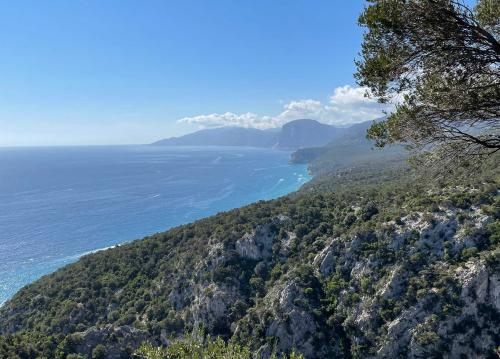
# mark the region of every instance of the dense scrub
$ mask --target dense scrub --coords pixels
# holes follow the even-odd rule
[[[389,356],[433,356],[442,353],[488,357],[499,343],[500,301],[500,223],[499,174],[495,159],[480,172],[466,178],[425,181],[407,168],[365,169],[353,170],[317,179],[296,194],[223,213],[115,248],[91,254],[25,287],[0,309],[0,358],[129,358],[142,343],[150,342],[154,346],[167,345],[173,339],[202,326],[210,335],[244,345],[259,357],[268,357],[274,352],[289,353],[295,348],[307,358]]]
[[[187,334],[184,338],[171,342],[168,347],[156,347],[148,343],[143,344],[136,352],[136,355],[145,357],[145,359],[241,359],[252,359],[252,353],[249,347],[241,345],[237,343],[230,342],[226,343],[222,338],[218,337],[214,339],[209,336],[204,336],[203,333],[197,332],[193,334]],[[303,359],[303,356],[294,351],[289,355],[279,355],[272,353],[270,359]]]

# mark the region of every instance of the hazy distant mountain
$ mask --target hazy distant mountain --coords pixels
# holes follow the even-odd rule
[[[301,119],[287,123],[281,128],[266,130],[260,130],[251,128],[231,127],[226,127],[202,130],[183,136],[166,139],[155,142],[153,145],[171,146],[245,146],[271,148],[286,150],[295,150],[301,148],[319,146],[325,145],[339,137],[346,132],[346,128],[340,128],[318,122],[318,121],[307,119]]]
[[[328,143],[328,146],[334,146],[348,144],[352,145],[355,144],[369,144],[370,146],[374,143],[366,138],[366,132],[369,127],[373,124],[373,121],[367,121],[355,124],[349,127],[343,128],[340,136],[332,141]]]
[[[312,171],[317,173],[322,172],[326,172],[337,171],[341,169],[351,168],[355,164],[357,167],[362,165],[377,166],[393,161],[400,161],[407,157],[407,153],[402,146],[396,145],[382,149],[374,148],[374,142],[366,138],[366,132],[373,122],[373,121],[368,121],[343,128],[339,128],[335,138],[323,146],[318,146],[302,147],[292,153],[291,160],[294,163],[307,163]],[[380,121],[383,119],[378,119],[374,121]]]
[[[198,131],[184,136],[165,139],[153,143],[153,145],[172,146],[238,146],[261,147],[271,147],[273,139],[276,135],[276,133],[251,128],[231,127],[224,127],[220,128],[208,129]]]

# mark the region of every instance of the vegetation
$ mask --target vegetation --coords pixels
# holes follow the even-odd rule
[[[136,355],[144,357],[146,359],[252,359],[252,354],[249,347],[230,342],[226,343],[219,337],[215,339],[209,337],[200,336],[200,332],[195,335],[188,334],[182,339],[175,341],[165,348],[160,347],[156,347],[148,343],[144,344],[137,350]],[[270,359],[303,359],[302,355],[292,352],[290,356],[284,355],[279,357],[275,354],[272,354]]]
[[[454,168],[446,177],[432,178],[421,168],[416,170],[402,164],[398,151],[388,158],[366,155],[366,142],[350,148],[346,162],[340,147],[330,146],[298,153],[299,159],[314,160],[311,166],[317,177],[298,192],[272,201],[263,201],[211,217],[111,249],[89,255],[23,288],[0,309],[0,358],[28,359],[125,358],[258,358],[473,357],[494,357],[500,342],[500,196],[500,154],[492,153],[477,165],[473,177],[467,167]],[[466,133],[461,130],[470,121],[494,127],[498,117],[498,2],[481,0],[474,15],[454,0],[373,0],[359,20],[368,27],[363,48],[364,61],[359,64],[359,80],[383,100],[395,93],[405,93],[405,100],[387,120],[371,128],[370,133],[382,145],[395,141],[408,141],[418,146],[442,142],[460,144],[468,155],[498,148],[498,136],[492,132]],[[208,336],[198,333],[201,326]]]
[[[491,276],[499,274],[500,214],[498,158],[493,158],[473,177],[465,177],[456,172],[447,180],[423,181],[410,169],[390,167],[373,171],[363,168],[333,176],[318,177],[297,193],[273,201],[261,202],[212,217],[112,249],[92,254],[24,288],[0,309],[0,358],[65,358],[132,357],[141,343],[152,343],[140,350],[145,355],[172,355],[172,350],[225,353],[244,356],[247,352],[290,356],[294,347],[306,357],[366,357],[387,343],[388,324],[426,302],[424,319],[432,315],[440,320],[423,320],[414,330],[415,344],[429,352],[455,339],[466,324],[458,325],[455,333],[438,331],[439,323],[468,321],[462,314],[469,299],[462,297],[458,274],[465,268],[482,265]],[[497,309],[486,300],[473,320],[480,325],[470,337],[488,335],[498,343],[499,333],[492,324],[500,319]],[[202,344],[187,340],[177,340],[201,325],[211,337]],[[370,309],[369,329],[362,330],[356,316],[362,306]],[[401,280],[398,289],[382,295],[395,272]],[[323,256],[331,251],[332,261]],[[167,342],[176,344],[161,350]]]
[[[367,28],[362,49],[362,59],[357,63],[358,69],[357,77],[360,84],[369,87],[372,93],[382,102],[398,100],[397,108],[387,119],[372,126],[369,131],[369,137],[376,140],[379,146],[402,141],[415,149],[425,149],[431,146],[442,145],[440,152],[433,152],[441,156],[441,167],[444,159],[463,159],[475,163],[476,156],[490,154],[500,150],[499,122],[500,108],[500,6],[498,0],[479,0],[474,12],[461,1],[453,0],[369,0],[370,4],[360,17],[359,23]]]

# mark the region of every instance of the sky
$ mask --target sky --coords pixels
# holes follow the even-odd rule
[[[0,1],[0,146],[79,145],[148,143],[162,138],[181,135],[202,128],[232,125],[261,128],[275,127],[294,119],[310,118],[342,126],[382,116],[380,105],[364,96],[364,90],[356,85],[353,75],[355,71],[354,59],[358,56],[363,30],[357,26],[357,18],[365,4],[362,0],[337,1],[325,0],[107,0]]]

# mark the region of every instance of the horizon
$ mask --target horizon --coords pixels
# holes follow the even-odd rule
[[[0,199],[0,358],[131,359],[257,359],[321,359],[325,357],[492,357],[500,353],[500,107],[498,96],[500,33],[500,0],[356,0],[348,2],[325,0],[266,1],[141,0],[23,0],[0,3]]]
[[[111,145],[152,142],[160,138],[181,136],[205,128],[232,126],[271,129],[296,118],[308,118],[340,126],[376,119],[393,108],[391,104],[382,105],[372,98],[365,97],[366,89],[358,86],[353,75],[356,70],[354,60],[358,58],[364,30],[357,25],[358,17],[367,3],[363,0],[335,3],[325,0],[310,1],[300,0],[293,3],[271,3],[261,0],[250,3],[235,3],[228,0],[209,4],[201,0],[190,0],[181,3],[156,0],[143,4],[134,0],[101,2],[77,0],[70,3],[60,0],[43,4],[34,0],[0,3],[0,40],[3,45],[3,55],[0,59],[0,146]],[[474,0],[464,0],[465,5],[473,6]]]
[[[30,0],[0,5],[1,35],[5,54],[0,61],[0,74],[4,81],[0,98],[0,147],[22,146],[113,145],[152,142],[161,138],[180,136],[204,128],[232,126],[260,128],[276,128],[296,118],[310,118],[325,123],[343,126],[381,117],[383,107],[373,100],[364,97],[365,90],[357,86],[352,75],[363,31],[355,22],[364,5],[364,1],[335,4],[325,1],[306,2],[301,0],[292,4],[257,2],[246,4],[225,1],[215,4],[207,4],[200,0],[194,0],[180,4],[156,1],[141,5],[134,1],[104,3],[79,1],[68,3],[61,1],[45,4]]]
[[[293,122],[300,121],[313,121],[317,122],[321,124],[329,125],[338,128],[349,128],[357,124],[374,121],[381,118],[359,122],[342,125],[329,124],[327,123],[312,119],[300,118],[301,119],[291,120],[277,127],[268,128],[264,129],[260,129],[251,127],[244,127],[235,125],[231,126],[231,125],[215,127],[197,129],[182,135],[160,138],[152,142],[146,143],[133,143],[111,144],[59,144],[51,145],[53,144],[41,145],[24,145],[4,146],[0,144],[0,149],[19,148],[35,148],[58,147],[93,147],[116,146],[137,146],[150,145],[158,141],[168,139],[177,138],[192,134],[198,132],[206,130],[216,130],[225,128],[254,129],[264,131],[274,131],[279,130],[285,125]],[[215,147],[226,147],[222,145],[220,145]],[[204,145],[200,147],[212,147]]]

